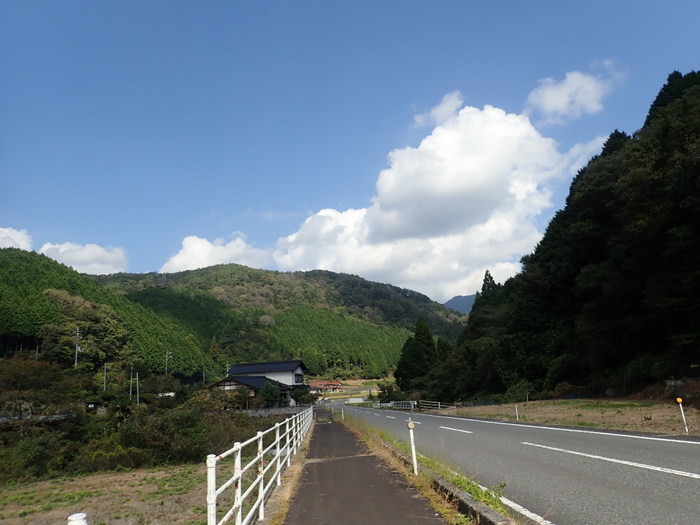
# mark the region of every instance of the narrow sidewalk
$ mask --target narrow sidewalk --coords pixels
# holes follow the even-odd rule
[[[364,444],[341,423],[333,422],[328,411],[321,409],[318,413],[312,436],[309,450],[296,493],[292,499],[284,525],[385,525],[398,524],[437,525],[446,523],[436,512],[422,494],[406,482],[402,475],[394,471],[380,458],[372,454]]]

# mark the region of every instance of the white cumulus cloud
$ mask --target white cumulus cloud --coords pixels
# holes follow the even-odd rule
[[[0,248],[17,248],[28,251],[32,249],[33,242],[32,238],[25,229],[21,230],[17,230],[9,227],[0,227]]]
[[[459,91],[454,91],[443,96],[439,104],[434,107],[428,112],[414,116],[414,126],[418,128],[441,125],[455,114],[458,109],[463,105],[463,97]]]
[[[270,258],[269,251],[257,249],[249,245],[242,234],[237,232],[231,240],[217,239],[212,242],[204,238],[193,236],[188,236],[183,239],[181,249],[175,254],[171,256],[161,268],[159,272],[174,272],[197,269],[218,264],[236,263],[242,265],[260,268],[268,265]]]
[[[560,81],[550,78],[540,79],[538,87],[529,94],[528,103],[530,110],[538,112],[543,116],[546,122],[555,123],[561,122],[587,114],[593,114],[601,111],[603,107],[602,100],[611,88],[611,81],[595,76],[577,71],[565,73],[565,78]]]
[[[39,252],[82,273],[99,275],[123,272],[127,270],[127,258],[125,250],[120,247],[105,247],[94,244],[87,244],[83,245],[69,242],[58,244],[46,243],[40,248]]]
[[[539,132],[528,117],[535,110],[550,120],[571,118],[599,110],[607,87],[599,78],[573,71],[561,82],[546,78],[530,96],[528,110],[518,115],[496,107],[464,107],[460,92],[449,93],[430,111],[415,117],[414,125],[435,127],[416,147],[397,148],[388,154],[388,167],[378,174],[375,193],[368,207],[348,210],[323,209],[309,216],[295,233],[279,238],[273,250],[260,250],[249,245],[240,233],[228,242],[191,237],[184,238],[181,250],[169,259],[160,271],[177,271],[233,262],[258,267],[273,266],[282,271],[321,269],[359,275],[365,278],[419,291],[441,302],[456,295],[472,293],[480,288],[486,269],[500,282],[518,273],[520,256],[530,253],[542,236],[537,224],[541,214],[552,206],[551,197],[557,185],[566,181],[595,154],[599,152],[606,137],[599,137],[563,152],[556,141]]]
[[[487,268],[500,281],[518,273],[520,256],[531,251],[541,237],[535,220],[551,203],[552,185],[571,175],[599,150],[605,138],[600,137],[564,152],[558,150],[556,142],[537,131],[526,115],[512,114],[488,105],[482,109],[466,107],[451,115],[416,147],[397,149],[389,154],[389,167],[380,173],[372,203],[368,208],[343,211],[324,209],[306,219],[298,231],[278,241],[274,259],[280,269],[289,270],[318,268],[360,275],[369,279],[418,290],[439,301],[479,289]]]

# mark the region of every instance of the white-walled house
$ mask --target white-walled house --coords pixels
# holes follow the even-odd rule
[[[280,393],[280,400],[281,404],[295,403],[290,394],[291,390],[300,388],[308,389],[304,382],[304,373],[308,370],[301,360],[267,362],[253,363],[243,363],[235,365],[229,369],[227,377],[208,387],[224,390],[237,390],[242,387],[249,389],[249,397],[256,397],[267,384],[274,386]]]
[[[283,361],[252,363],[241,363],[235,365],[228,370],[228,377],[255,376],[259,377],[261,376],[288,386],[291,388],[298,387],[304,387],[304,373],[308,370],[301,360],[291,360],[289,361]]]

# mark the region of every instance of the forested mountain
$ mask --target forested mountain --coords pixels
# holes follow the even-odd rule
[[[83,275],[44,256],[15,249],[1,249],[0,254],[0,357],[23,354],[73,367],[77,353],[78,367],[97,373],[106,362],[114,371],[135,367],[143,372],[168,370],[183,378],[216,379],[234,362],[276,359],[303,358],[312,373],[345,376],[380,377],[391,373],[411,328],[420,314],[430,320],[432,329],[456,340],[463,327],[463,318],[457,313],[429,300],[426,296],[388,285],[368,282],[358,277],[318,271],[290,273],[256,270],[237,265],[225,265],[174,274],[120,274],[94,277]]]
[[[470,313],[474,303],[476,296],[475,294],[473,295],[464,296],[460,295],[456,296],[444,303],[445,306],[459,312],[466,314]]]
[[[427,376],[446,378],[441,392],[433,392],[449,399],[467,398],[481,392],[505,393],[507,397],[524,398],[526,392],[567,392],[574,384],[591,393],[634,391],[661,379],[698,376],[700,360],[700,73],[672,73],[652,105],[643,128],[631,136],[617,130],[611,134],[600,153],[573,180],[565,206],[551,221],[543,238],[532,253],[522,258],[522,272],[499,286],[487,272],[457,349],[448,358],[440,360]]]
[[[184,327],[96,283],[90,278],[39,254],[9,248],[0,250],[0,357],[22,354],[68,366],[74,365],[78,353],[78,367],[84,370],[98,370],[107,362],[134,365],[137,370],[161,369],[163,365],[165,351],[169,351],[171,369],[183,375],[191,375],[201,370],[205,357],[200,346]]]

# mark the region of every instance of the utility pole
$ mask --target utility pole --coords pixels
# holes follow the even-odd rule
[[[81,346],[80,348],[80,343],[81,335],[79,326],[77,326],[76,329],[76,338],[75,351],[74,368],[77,368],[78,362],[78,354],[83,351],[82,350]]]
[[[103,391],[106,391],[107,381],[107,363],[104,364],[103,383]]]
[[[172,353],[171,351],[167,350],[166,349],[165,356],[165,373],[167,376],[168,372],[168,366],[169,358],[171,357]]]

